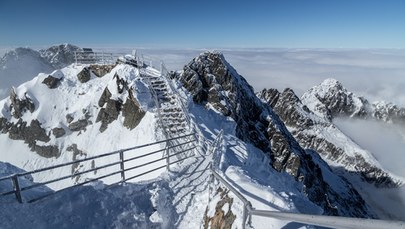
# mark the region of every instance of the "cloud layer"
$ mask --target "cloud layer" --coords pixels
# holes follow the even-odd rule
[[[403,163],[403,158],[405,158],[405,130],[404,126],[396,126],[392,124],[388,124],[370,120],[337,119],[333,121],[343,132],[354,140],[358,144],[373,154],[376,159],[380,162],[382,166],[397,175],[405,178],[405,167]]]

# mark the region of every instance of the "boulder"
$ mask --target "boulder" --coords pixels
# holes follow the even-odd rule
[[[41,82],[46,85],[48,88],[53,89],[57,88],[61,80],[61,79],[54,77],[51,75],[50,75]]]
[[[77,74],[77,76],[78,80],[82,83],[85,83],[89,81],[91,77],[91,72],[89,68],[90,67],[86,67],[82,69],[82,71]]]
[[[81,119],[83,120],[79,120],[75,122],[71,122],[68,126],[68,128],[72,131],[78,131],[83,130],[87,127],[88,123],[88,120],[86,119]]]
[[[62,128],[61,127],[57,127],[52,129],[52,133],[56,138],[63,137],[61,136],[65,135],[66,131]]]

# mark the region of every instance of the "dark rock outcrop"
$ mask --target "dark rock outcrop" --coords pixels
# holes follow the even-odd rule
[[[100,132],[104,132],[107,128],[108,125],[118,118],[119,114],[122,109],[122,101],[109,99],[106,104],[106,108],[101,108],[99,112],[96,121],[96,123],[101,121]]]
[[[52,134],[57,138],[64,136],[66,132],[64,129],[65,128],[57,127],[52,129]]]
[[[39,155],[46,158],[56,157],[56,158],[60,156],[60,152],[58,147],[54,145],[37,145],[35,144],[31,146],[31,150],[36,152]]]
[[[146,113],[141,109],[139,104],[135,97],[134,98],[132,90],[133,89],[129,90],[129,95],[123,105],[122,114],[124,118],[124,122],[123,125],[127,128],[131,130],[135,128],[140,122]]]
[[[106,74],[110,72],[116,66],[114,65],[90,65],[92,66],[82,68],[82,71],[77,74],[78,80],[82,83],[88,82],[91,78],[91,74],[93,74],[98,77],[102,77]],[[114,77],[119,75],[116,74]]]
[[[129,88],[128,84],[126,80],[121,78],[118,74],[115,74],[113,78],[116,81],[117,91],[120,95],[127,91],[128,94],[125,100],[125,104],[119,97],[117,100],[111,99],[112,95],[109,89],[106,87],[103,92],[98,102],[98,104],[101,108],[96,119],[96,123],[101,121],[100,132],[103,132],[107,129],[108,125],[117,119],[121,111],[124,118],[124,122],[123,125],[127,128],[131,130],[135,128],[140,122],[146,113],[141,109],[139,103],[134,96],[134,92],[133,88]]]
[[[58,157],[60,154],[58,147],[54,145],[38,145],[36,141],[46,142],[44,143],[51,141],[45,130],[41,127],[41,123],[36,119],[32,120],[28,127],[27,123],[20,118],[16,123],[12,123],[8,121],[8,120],[4,118],[0,118],[0,131],[3,133],[8,133],[9,138],[15,140],[22,140],[30,147],[31,151],[35,152],[39,155],[47,158],[54,157]]]
[[[85,129],[89,123],[87,119],[83,119],[79,120],[75,122],[71,122],[68,126],[68,128],[72,131],[78,131],[85,130]]]
[[[107,65],[90,65],[90,70],[98,77],[102,77],[108,73],[112,72],[110,71],[117,65],[109,65],[105,64]]]
[[[91,77],[91,72],[89,67],[84,67],[77,75],[78,80],[82,83],[85,83],[89,81]]]
[[[107,101],[111,98],[112,94],[111,93],[108,89],[107,87],[106,87],[103,92],[98,102],[98,105],[101,107],[103,107]]]
[[[46,85],[48,88],[53,89],[57,88],[61,80],[61,79],[54,77],[51,75],[50,75],[41,82]]]
[[[19,119],[17,123],[13,125],[11,125],[10,129],[8,131],[10,139],[17,140],[23,140],[27,143],[34,143],[37,141],[48,142],[50,139],[45,130],[41,127],[41,123],[37,120],[32,120],[29,126],[27,126],[27,122],[26,122],[21,119]]]
[[[239,76],[236,72],[224,59],[223,54],[206,52],[197,57],[184,67],[182,74],[177,76],[185,88],[190,92],[193,97],[194,102],[198,104],[203,104],[208,103],[224,115],[232,117],[238,125],[237,136],[243,140],[254,142],[256,146],[266,151],[270,148],[266,131],[269,122],[265,119],[266,109],[263,109],[262,103],[255,96],[252,88],[243,77]]]
[[[28,97],[27,94],[24,94],[24,97],[20,99],[17,95],[14,89],[14,87],[11,91],[10,96],[11,105],[10,107],[10,111],[12,111],[12,113],[13,117],[17,118],[17,119],[22,117],[23,113],[24,113],[28,110],[32,113],[33,113],[35,109],[35,105],[31,98]]]

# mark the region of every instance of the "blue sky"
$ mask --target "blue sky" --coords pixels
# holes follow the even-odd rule
[[[64,43],[102,45],[129,45],[153,47],[199,48],[249,47],[302,48],[405,48],[405,0],[307,0],[227,1],[211,0],[189,1],[171,0],[117,1],[71,0],[67,1],[47,0],[0,0],[0,46],[45,45]]]

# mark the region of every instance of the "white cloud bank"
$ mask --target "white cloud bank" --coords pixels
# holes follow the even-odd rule
[[[338,127],[341,130],[358,144],[373,154],[383,167],[388,170],[397,175],[405,178],[405,167],[402,159],[405,158],[405,127],[400,125],[387,124],[371,120],[336,119],[333,121]]]
[[[344,86],[355,93],[366,97],[371,101],[383,100],[405,106],[405,60],[405,50],[338,49],[227,49],[222,51],[228,61],[257,91],[266,88],[276,88],[280,90],[290,87],[300,96],[311,87],[321,83],[324,79],[334,78],[342,82]],[[139,52],[144,53],[156,59],[164,60],[169,70],[179,70],[194,57],[205,50],[203,49],[190,49],[186,50],[170,49],[145,49],[139,49]],[[130,52],[130,48],[120,50]]]

